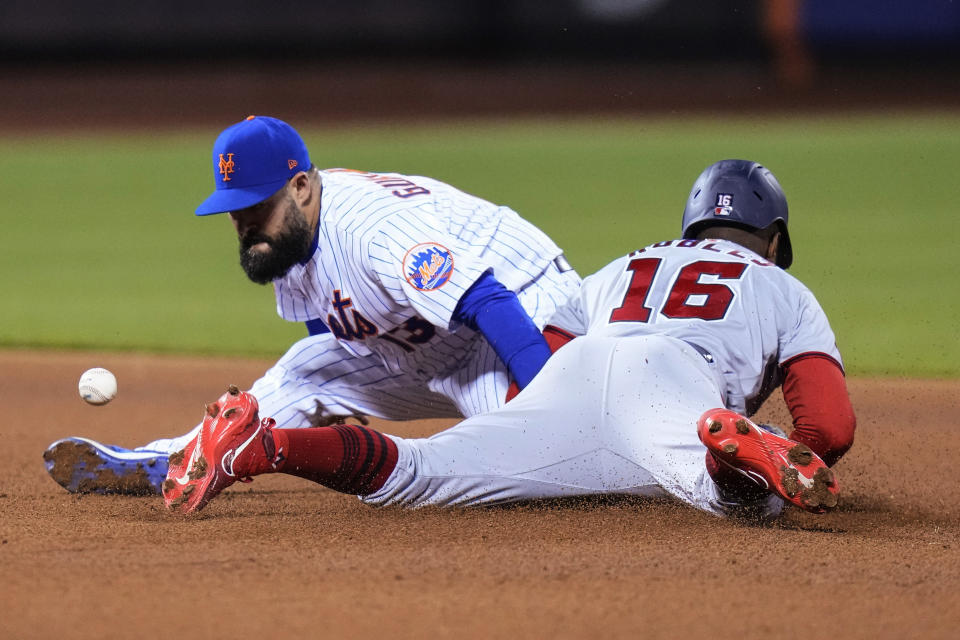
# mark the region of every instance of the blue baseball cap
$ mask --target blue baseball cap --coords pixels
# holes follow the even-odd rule
[[[308,170],[311,164],[306,146],[299,134],[288,124],[276,118],[250,115],[244,120],[229,127],[220,134],[214,143],[212,156],[215,191],[194,212],[200,216],[240,210],[261,202],[277,192],[295,173]]]

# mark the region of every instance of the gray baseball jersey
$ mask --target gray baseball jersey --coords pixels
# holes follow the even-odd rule
[[[810,290],[793,276],[735,243],[719,240],[674,240],[657,243],[622,257],[586,279],[580,291],[549,322],[575,335],[620,336],[653,334],[671,336],[694,345],[709,354],[722,378],[721,388],[727,408],[751,415],[781,382],[779,365],[800,355],[813,352],[825,354],[843,365],[825,313]]]

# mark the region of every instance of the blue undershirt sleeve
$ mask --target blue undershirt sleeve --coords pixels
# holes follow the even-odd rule
[[[522,307],[515,293],[506,288],[488,270],[462,296],[452,316],[453,320],[482,333],[505,365],[513,378],[522,390],[540,370],[551,354],[550,348],[533,321]]]

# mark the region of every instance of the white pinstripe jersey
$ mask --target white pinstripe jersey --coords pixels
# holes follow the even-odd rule
[[[737,412],[752,414],[782,381],[780,365],[807,352],[827,355],[842,365],[835,338],[823,310],[810,290],[790,274],[737,244],[720,240],[674,240],[657,243],[618,259],[584,279],[580,290],[548,323],[577,335],[618,336],[657,334],[668,335],[695,345],[712,356],[727,406]]]
[[[451,316],[463,293],[488,269],[508,288],[515,291],[536,279],[562,251],[541,231],[507,207],[498,206],[427,177],[331,169],[320,171],[322,190],[316,249],[305,264],[295,266],[286,276],[274,282],[278,313],[289,321],[323,320],[348,352],[359,357],[377,353],[391,373],[409,372],[424,380],[456,369],[463,351],[476,335],[471,329],[451,327]]]

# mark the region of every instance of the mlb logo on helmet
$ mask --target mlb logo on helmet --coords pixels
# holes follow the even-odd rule
[[[733,210],[732,203],[733,205],[733,194],[723,193],[717,193],[717,198],[714,213],[717,216],[730,216]]]
[[[403,270],[407,281],[415,288],[422,291],[428,291],[438,289],[449,280],[453,273],[454,263],[451,252],[441,245],[434,243],[422,243],[415,246],[408,251],[403,262]]]
[[[212,154],[215,190],[196,210],[197,215],[206,215],[240,210],[262,202],[278,191],[299,171],[304,171],[311,166],[307,149],[299,134],[288,124],[280,120],[264,116],[250,116],[244,120],[225,129],[215,141]]]

